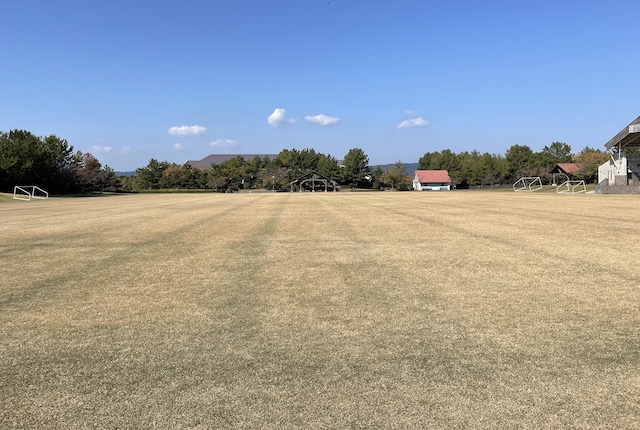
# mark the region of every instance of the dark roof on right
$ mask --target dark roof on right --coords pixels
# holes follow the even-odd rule
[[[619,145],[621,146],[619,147],[632,146],[636,147],[640,146],[640,115],[626,127],[617,134],[605,144],[606,149],[611,149]]]

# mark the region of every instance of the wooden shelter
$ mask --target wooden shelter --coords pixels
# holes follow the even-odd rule
[[[552,174],[552,182],[554,186],[557,185],[557,180],[556,180],[558,176],[562,177],[562,176],[566,177],[566,180],[570,180],[573,175],[578,172],[581,168],[580,164],[574,163],[558,163],[551,169],[550,173]]]
[[[338,191],[338,185],[336,181],[330,178],[313,171],[312,171],[291,182],[291,191],[308,192],[319,192]]]

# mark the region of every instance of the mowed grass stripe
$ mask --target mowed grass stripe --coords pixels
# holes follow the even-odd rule
[[[165,256],[166,270],[171,270],[171,259],[178,259],[180,253],[189,253],[190,244],[201,235],[203,230],[220,230],[225,228],[216,224],[217,218],[227,213],[240,213],[252,202],[246,201],[220,206],[207,205],[194,208],[189,200],[183,201],[174,199],[174,203],[154,199],[155,207],[135,212],[124,210],[101,217],[97,211],[88,217],[70,218],[63,228],[59,227],[59,219],[71,217],[75,207],[65,209],[61,212],[49,213],[50,224],[43,220],[39,228],[25,227],[19,236],[9,234],[3,237],[2,246],[5,255],[2,278],[6,286],[0,293],[0,309],[7,303],[17,301],[29,302],[29,307],[34,305],[30,298],[34,294],[59,294],[69,290],[75,293],[86,289],[77,289],[78,285],[100,285],[100,279],[131,274],[125,267],[130,267],[134,273],[137,262]],[[51,223],[59,228],[50,228]],[[154,214],[154,218],[149,218],[150,213]],[[63,288],[69,282],[69,288]]]
[[[634,239],[640,232],[640,227],[636,222],[629,228],[621,227],[620,218],[602,224],[602,217],[583,216],[575,210],[592,211],[592,205],[583,205],[584,199],[567,207],[565,202],[559,204],[553,195],[539,203],[548,207],[544,210],[533,210],[529,213],[523,214],[524,209],[504,207],[499,211],[481,204],[474,207],[473,223],[464,212],[441,202],[437,210],[427,206],[421,211],[408,211],[392,210],[394,215],[429,224],[431,228],[447,231],[447,237],[460,239],[458,260],[462,261],[484,255],[490,258],[503,251],[506,261],[520,265],[536,267],[542,270],[557,272],[549,275],[553,279],[565,277],[565,285],[572,285],[572,273],[576,271],[606,273],[611,278],[609,284],[618,285],[625,283],[640,285],[640,271],[618,267],[616,254],[606,253],[595,261],[582,253],[573,251],[578,247],[576,240],[580,239],[580,249],[596,249],[603,244],[615,240],[622,248],[632,248]],[[484,250],[472,253],[465,246],[474,238],[486,243]],[[625,219],[628,223],[632,223],[631,219]],[[482,197],[477,194],[471,197]],[[624,229],[624,234],[619,234]]]
[[[286,415],[294,415],[295,410],[303,411],[309,416],[322,416],[322,411],[332,409],[335,413],[320,425],[342,427],[357,425],[368,427],[387,421],[398,427],[421,427],[434,418],[428,411],[436,413],[437,400],[432,396],[416,396],[421,389],[436,392],[436,385],[423,374],[415,379],[407,362],[412,355],[407,353],[417,340],[414,326],[407,330],[405,318],[438,318],[438,300],[431,292],[415,291],[395,265],[386,262],[378,243],[372,244],[368,237],[356,233],[352,223],[363,219],[353,217],[353,209],[364,209],[359,204],[351,205],[358,200],[334,199],[320,195],[300,204],[300,222],[281,225],[274,253],[280,256],[281,264],[302,259],[295,276],[273,269],[270,276],[279,280],[280,290],[271,297],[275,311],[269,323],[274,337],[281,338],[280,347],[288,350],[293,375],[303,374],[305,383],[297,391],[283,390],[282,397],[287,400],[275,406]],[[322,238],[316,242],[297,242],[298,236]],[[426,332],[425,337],[438,336]]]
[[[574,277],[569,284],[555,284],[558,280],[553,279],[554,274],[545,273],[545,276],[552,275],[548,282],[556,285],[556,289],[540,284],[540,280],[545,277],[531,277],[532,273],[527,267],[539,268],[549,265],[549,258],[542,258],[527,264],[527,259],[519,266],[509,270],[506,279],[491,275],[491,271],[496,274],[500,273],[500,265],[508,261],[508,257],[517,257],[518,244],[511,244],[501,256],[494,244],[490,242],[491,236],[480,237],[486,243],[475,246],[460,247],[459,244],[454,244],[453,249],[468,249],[468,260],[472,260],[475,253],[483,253],[483,249],[490,249],[495,261],[499,261],[496,266],[491,267],[490,262],[484,261],[474,267],[465,265],[464,257],[452,255],[454,269],[450,276],[442,280],[438,290],[445,294],[456,294],[454,303],[464,297],[465,301],[459,304],[465,304],[453,314],[454,318],[449,324],[453,323],[458,315],[467,317],[471,310],[475,325],[466,321],[455,330],[458,334],[465,333],[464,327],[473,327],[472,335],[478,336],[477,322],[485,320],[487,325],[482,329],[490,329],[495,322],[492,317],[497,316],[503,320],[507,319],[509,323],[516,326],[517,341],[521,341],[525,344],[533,343],[522,337],[521,328],[517,326],[520,322],[526,328],[530,326],[531,331],[525,334],[533,339],[540,341],[542,336],[558,336],[558,327],[554,327],[555,324],[570,324],[569,329],[573,331],[567,337],[567,342],[576,341],[574,337],[585,322],[593,328],[600,323],[604,323],[606,327],[610,321],[598,318],[598,314],[586,314],[574,321],[576,314],[563,315],[563,303],[548,300],[556,300],[551,296],[546,297],[545,292],[564,295],[561,288],[569,288],[572,292],[588,296],[590,291],[579,291],[585,287],[591,287],[589,276]],[[591,355],[596,364],[599,359],[606,364],[609,360],[618,361],[626,365],[633,364],[637,353],[637,338],[629,335],[627,323],[637,321],[637,306],[635,301],[626,301],[625,299],[637,298],[637,290],[635,285],[625,285],[627,294],[608,309],[612,314],[608,315],[608,319],[620,317],[615,313],[622,311],[627,320],[623,319],[617,327],[608,327],[611,331],[612,336],[609,343],[601,338],[589,339],[589,335],[584,337],[582,342],[577,342],[578,349],[577,354]],[[429,266],[429,257],[433,266],[437,266],[439,271],[446,271],[447,265],[447,255],[443,255],[442,249],[438,250],[438,246],[447,242],[447,237],[460,237],[460,234],[454,235],[449,232],[441,237],[433,237],[433,233],[429,220],[438,216],[439,209],[432,199],[428,208],[417,205],[411,209],[413,213],[428,213],[423,222],[429,226],[428,235],[423,238],[417,233],[421,230],[415,228],[415,222],[411,223],[413,235],[409,238],[412,244],[419,243],[421,252],[413,252],[401,257],[398,262],[400,268],[405,261],[405,270],[410,273],[416,265]],[[492,289],[492,283],[502,284],[502,289],[497,292],[505,295],[505,289],[510,288],[515,290],[508,293],[505,301],[496,305],[505,305],[505,308],[487,309],[491,314],[487,316],[480,314],[473,315],[477,306],[474,302],[479,302],[486,308],[487,304],[483,296],[496,294]],[[385,226],[372,224],[376,219],[370,220],[363,216],[353,225],[361,231],[367,232],[373,239],[369,245],[375,246],[380,244],[378,232],[383,231]],[[553,306],[560,306],[558,320],[542,321],[541,325],[524,320],[531,317],[536,307],[542,305],[540,311],[554,313]],[[506,326],[506,333],[497,333],[500,343],[509,338],[512,327]],[[428,270],[423,277],[425,283],[439,281]],[[560,342],[554,345],[550,342],[556,349],[550,348],[551,355],[564,345]],[[392,217],[377,213],[378,218],[387,220],[396,218],[395,213]],[[586,298],[587,306],[597,305],[597,301]],[[626,378],[617,379],[617,385],[625,385]],[[462,288],[469,291],[464,293],[470,297],[459,296]],[[422,256],[425,261],[416,261],[416,255]],[[410,286],[412,279],[406,279],[404,285]],[[518,272],[523,272],[523,277],[518,281]],[[626,333],[622,336],[618,336],[619,329]],[[473,276],[474,272],[480,272],[483,276]],[[606,273],[600,275],[600,279],[607,278]],[[595,287],[597,294],[601,294],[602,290]],[[474,343],[467,340],[463,343],[468,345]],[[486,284],[486,277],[490,278],[491,283]],[[560,366],[555,372],[560,372],[564,369]],[[522,285],[518,284],[524,280],[528,281]],[[570,300],[576,297],[563,297]],[[436,255],[430,257],[431,251]],[[595,351],[589,350],[595,346]],[[521,406],[526,406],[526,400]],[[396,241],[395,248],[399,248]],[[515,279],[508,278],[515,275]],[[572,268],[577,271],[581,268]],[[631,341],[630,348],[627,342]],[[408,266],[407,261],[412,261]],[[522,307],[523,302],[526,306]]]
[[[616,223],[620,226],[626,228],[631,227],[636,228],[637,224],[627,211],[633,204],[634,196],[596,195],[583,194],[571,195],[554,194],[548,195],[543,195],[528,193],[519,194],[515,196],[504,192],[501,199],[501,194],[495,194],[495,198],[483,198],[475,202],[475,206],[485,212],[493,214],[497,217],[503,215],[504,209],[508,207],[508,212],[520,221],[525,222],[542,217],[552,219],[559,229],[569,223],[580,223],[584,221],[591,225],[597,222],[608,224]],[[478,196],[478,192],[473,191],[462,193],[473,199]],[[605,210],[593,210],[595,206]],[[598,201],[598,205],[594,206],[594,201]]]
[[[540,221],[517,222],[528,200],[506,194],[495,201],[505,209],[505,224],[490,211],[494,194],[431,193],[321,194],[207,196],[172,199],[174,210],[159,209],[154,223],[142,228],[152,217],[139,218],[131,203],[131,224],[141,230],[139,242],[130,236],[135,229],[125,229],[119,239],[128,246],[139,243],[141,257],[102,270],[101,284],[64,297],[36,297],[6,306],[0,338],[0,426],[16,427],[329,428],[360,427],[391,428],[556,428],[634,428],[637,423],[639,383],[638,376],[638,291],[635,285],[607,285],[609,274],[586,270],[588,262],[600,261],[580,246],[593,243],[589,236],[576,238],[578,255],[582,250],[586,264],[570,270],[554,266],[554,253],[542,254],[534,265],[528,262],[526,248],[541,247],[555,223],[543,216]],[[181,223],[197,225],[201,219],[203,226],[174,233],[175,240],[141,246],[156,235],[168,234]],[[114,230],[109,235],[93,234],[94,243],[113,247],[119,240]],[[531,209],[555,204],[555,194],[530,200]],[[624,267],[621,275],[634,280],[637,268]],[[142,198],[139,204],[152,212],[154,198]],[[96,223],[107,225],[111,216],[101,219],[97,205]],[[634,206],[620,200],[620,207],[630,212]],[[587,232],[598,224],[584,221]],[[567,231],[563,239],[580,232]]]
[[[118,277],[103,271],[103,283],[99,285],[77,285],[91,291],[77,292],[68,305],[57,303],[62,309],[52,310],[56,302],[50,302],[48,313],[35,310],[24,316],[23,323],[30,325],[21,327],[13,320],[10,334],[19,353],[10,360],[15,364],[30,363],[36,372],[18,377],[19,373],[7,372],[17,380],[6,383],[10,395],[13,389],[26,389],[32,402],[36,398],[49,407],[36,410],[32,418],[48,424],[59,423],[66,415],[71,419],[91,413],[98,422],[120,427],[132,422],[149,422],[155,414],[161,414],[166,425],[179,417],[179,411],[166,415],[180,399],[172,395],[172,386],[183,387],[191,374],[197,382],[208,369],[200,369],[201,358],[211,361],[210,348],[220,348],[222,328],[229,323],[228,317],[239,318],[246,325],[249,321],[237,314],[243,308],[230,297],[252,300],[245,283],[224,282],[225,272],[242,278],[243,271],[237,266],[225,267],[227,261],[245,264],[244,259],[228,257],[240,254],[256,236],[256,224],[246,222],[246,204],[257,210],[256,204],[262,197],[255,197],[248,200],[217,200],[226,208],[215,217],[223,226],[213,229],[208,216],[179,234],[172,230],[163,234],[171,234],[175,242],[156,239],[160,243],[165,243],[169,255],[158,252],[145,253],[146,264],[138,260],[124,264]],[[148,396],[160,389],[167,391],[156,399],[159,407],[143,411],[125,409],[118,401],[112,402],[109,397],[116,390],[127,390],[130,396]],[[30,336],[30,345],[20,345],[20,338],[32,331],[45,331],[47,338],[56,338],[56,346],[48,345],[46,339]],[[46,375],[58,377],[49,381],[48,391],[42,393],[27,389]],[[83,407],[78,409],[68,402],[84,397]],[[214,361],[217,368],[226,358]],[[61,369],[51,366],[61,362]],[[231,328],[238,328],[239,324],[230,324]],[[67,397],[57,397],[65,391]]]

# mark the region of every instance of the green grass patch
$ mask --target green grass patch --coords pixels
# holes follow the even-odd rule
[[[0,203],[7,203],[17,201],[13,199],[13,195],[8,193],[0,193]]]

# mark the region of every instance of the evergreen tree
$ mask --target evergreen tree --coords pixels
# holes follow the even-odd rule
[[[523,176],[530,176],[532,169],[534,166],[534,154],[530,147],[523,145],[512,145],[507,151],[505,157],[509,167],[510,180],[514,181]]]
[[[406,172],[406,168],[405,164],[401,161],[397,161],[393,166],[386,170],[382,176],[382,181],[393,189],[404,191],[411,189],[411,180],[410,176]]]
[[[351,186],[352,188],[359,187],[365,187],[371,184],[367,179],[370,173],[369,168],[369,159],[362,149],[358,148],[353,148],[345,155],[344,162],[344,166],[342,170],[342,183]]]

